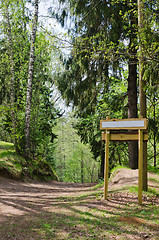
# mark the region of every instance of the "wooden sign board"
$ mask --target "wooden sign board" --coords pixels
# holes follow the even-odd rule
[[[139,140],[139,136],[138,132],[131,131],[129,132],[122,132],[124,133],[118,132],[111,132],[110,135],[110,140],[113,141],[137,141]],[[145,132],[143,134],[143,141],[148,141],[148,134],[149,133]],[[102,132],[102,139],[103,141],[106,140],[106,132]]]
[[[100,129],[107,131],[104,133],[102,133],[102,140],[105,140],[105,160],[104,181],[104,199],[107,199],[108,191],[108,181],[109,161],[109,141],[138,141],[139,145],[139,163],[138,190],[138,202],[140,206],[142,203],[142,189],[143,181],[142,183],[143,165],[143,141],[148,141],[148,133],[142,130],[146,130],[148,126],[148,122],[146,118],[143,118],[139,117],[141,118],[125,119],[111,119],[107,118],[106,120],[101,120],[100,123]],[[128,131],[121,132],[115,130],[130,130]],[[139,131],[134,131],[134,130],[138,130]],[[112,130],[114,131],[109,131]]]
[[[100,129],[102,130],[106,129],[111,130],[118,130],[125,129],[129,130],[129,129],[133,130],[137,130],[142,129],[142,130],[147,129],[148,125],[147,119],[145,118],[132,118],[128,119],[114,119],[104,120],[100,120]]]

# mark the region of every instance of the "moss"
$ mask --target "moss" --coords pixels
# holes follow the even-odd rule
[[[21,177],[22,170],[22,166],[21,165],[17,163],[18,164],[14,163],[14,162],[12,158],[8,159],[9,158],[2,158],[4,159],[0,159],[0,172],[2,176],[6,176],[10,177],[14,179],[20,179]]]
[[[33,179],[46,180],[50,180],[48,179],[54,180],[58,180],[58,178],[54,170],[50,165],[50,164],[45,161],[44,162],[41,158],[40,160],[38,159],[34,159],[31,163],[31,164],[28,169],[28,174],[30,174],[30,175]]]
[[[16,154],[14,146],[12,143],[7,143],[0,141],[0,172],[1,176],[4,176],[9,177],[15,179],[23,179],[28,177],[33,179],[40,180],[58,180],[58,178],[53,168],[47,162],[42,159],[34,159],[30,161],[26,161],[26,159],[21,156],[17,154]]]

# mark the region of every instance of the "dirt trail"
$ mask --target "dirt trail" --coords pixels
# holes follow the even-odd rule
[[[72,214],[78,214],[80,211],[81,217],[83,211],[87,212],[95,208],[101,211],[106,211],[114,213],[115,208],[117,212],[126,210],[118,207],[119,203],[123,207],[127,206],[132,201],[137,205],[137,196],[129,196],[116,192],[113,197],[110,197],[110,200],[106,202],[93,198],[93,194],[97,194],[95,191],[91,191],[95,184],[93,183],[86,183],[82,184],[78,183],[65,183],[53,181],[49,182],[22,182],[1,177],[0,178],[0,226],[2,226],[0,233],[0,240],[8,240],[54,239],[67,239],[63,237],[67,229],[67,234],[75,234],[75,237],[69,238],[68,239],[88,239],[80,237],[80,235],[83,230],[77,230],[74,226],[72,230],[65,219],[65,229],[61,225],[61,219]],[[127,185],[136,185],[138,181],[138,171],[136,170],[120,169],[111,179],[109,186],[109,195],[111,196],[114,189],[119,189]],[[45,222],[49,222],[51,217],[55,219],[55,226],[57,221],[59,222],[56,227],[58,229],[55,237],[49,237],[51,236],[55,236],[55,233],[48,233],[51,234],[48,238],[46,236],[42,237],[41,228]],[[86,194],[90,195],[86,200],[81,198],[82,204],[80,201],[76,202],[76,198]],[[139,236],[131,239],[141,239],[140,233],[133,233]],[[91,239],[108,239],[104,237],[97,237]],[[154,182],[149,182],[149,185],[154,185]],[[12,232],[12,236],[6,232]],[[39,235],[41,239],[37,236],[37,230]],[[70,201],[74,201],[72,206]],[[125,218],[120,220],[125,222]],[[153,174],[149,175],[153,178]],[[115,240],[119,238],[111,238]],[[126,240],[130,238],[122,238]],[[49,227],[47,224],[45,228]],[[71,198],[69,203],[69,197]],[[135,218],[133,221],[137,221]],[[74,219],[73,221],[73,227],[74,225]],[[19,229],[16,227],[19,226]]]
[[[35,213],[39,208],[44,207],[48,207],[56,198],[56,202],[58,198],[70,196],[75,196],[81,194],[83,194],[88,191],[91,187],[96,184],[90,183],[81,184],[79,183],[65,183],[53,181],[49,182],[40,182],[28,183],[16,181],[0,177],[0,221],[4,221],[4,216],[22,215],[29,212]],[[26,203],[31,203],[34,208],[30,208],[26,207]]]
[[[19,215],[23,215],[29,212],[35,213],[34,212],[38,211],[39,207],[41,208],[48,207],[53,201],[58,199],[62,197],[75,196],[83,194],[89,191],[95,184],[93,183],[83,183],[85,184],[77,183],[65,183],[53,181],[49,182],[36,182],[32,183],[26,182],[21,182],[1,177],[0,178],[0,222],[4,221],[5,217],[10,216]],[[119,169],[115,176],[111,178],[109,185],[109,191],[114,189],[118,189],[124,186],[129,185],[137,185],[138,181],[138,170]],[[25,203],[30,203],[35,208],[28,208]],[[154,185],[154,182],[149,182],[149,185]],[[151,177],[153,177],[153,173],[150,173]]]

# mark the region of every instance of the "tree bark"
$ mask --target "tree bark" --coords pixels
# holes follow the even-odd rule
[[[81,183],[84,183],[84,164],[83,155],[83,151],[81,149]]]
[[[34,10],[35,8],[34,17],[32,28],[31,40],[30,55],[29,64],[28,77],[27,88],[26,105],[25,122],[25,138],[26,142],[25,147],[25,154],[26,158],[29,158],[30,156],[30,120],[31,108],[32,92],[33,70],[34,72],[34,61],[35,43],[36,35],[38,19],[38,0],[35,0]]]
[[[144,57],[143,55],[144,51],[142,43],[142,37],[144,26],[144,22],[145,20],[143,12],[144,10],[144,1],[142,0],[138,0],[138,18],[139,36],[139,92],[140,100],[139,98],[140,104],[140,116],[146,118],[146,100],[145,85],[146,83],[143,78],[144,72]],[[144,142],[143,145],[143,184],[143,190],[147,191],[147,142]]]
[[[137,37],[135,32],[136,32],[135,28],[137,27],[137,20],[133,13],[131,11],[130,16],[130,26],[131,30],[130,37],[129,51],[131,58],[130,56],[129,63],[129,67],[128,86],[128,118],[137,118],[137,59],[136,54],[137,56],[137,51],[135,48],[137,44]],[[128,143],[129,159],[129,167],[132,169],[137,169],[138,167],[138,142],[136,141],[131,141]]]
[[[6,4],[6,12],[7,28],[8,43],[9,47],[10,61],[11,83],[10,95],[11,99],[11,113],[12,123],[12,127],[13,141],[15,145],[16,139],[16,125],[15,108],[15,94],[14,89],[15,75],[14,68],[13,51],[13,47],[12,49],[13,44],[12,37],[10,21],[9,12],[9,7],[7,3]]]
[[[104,168],[105,158],[104,143],[105,142],[101,141],[101,155],[100,153],[101,157],[101,161],[100,168],[99,178],[102,179],[104,178]]]
[[[153,138],[154,144],[153,142],[154,145],[154,167],[156,167],[156,131],[154,131],[154,137],[153,135],[154,139]],[[155,127],[156,129],[156,117],[155,104],[156,104],[155,97],[155,93],[154,96],[154,107],[153,105],[154,110],[153,108],[154,114],[153,119],[154,121]]]
[[[131,60],[129,63],[129,69],[128,86],[128,118],[137,118],[137,88],[136,84],[137,78],[137,65],[132,63],[131,64]],[[128,143],[129,157],[129,167],[132,169],[137,169],[138,167],[138,142],[136,141],[131,141]]]

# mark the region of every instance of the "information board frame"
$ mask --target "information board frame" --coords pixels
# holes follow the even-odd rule
[[[147,130],[148,126],[148,120],[145,118],[139,117],[141,118],[120,119],[111,119],[107,116],[106,120],[100,120],[100,128],[101,130],[105,130],[105,133],[102,133],[102,140],[105,140],[105,159],[104,180],[104,199],[106,200],[108,196],[108,186],[109,166],[109,141],[138,141],[138,147],[139,151],[138,160],[138,204],[141,205],[142,203],[142,197],[143,177],[143,141],[148,141],[148,133],[144,131]],[[120,131],[122,130],[133,130],[122,133]],[[135,133],[134,130],[138,130]],[[117,132],[113,132],[116,131],[117,129]]]

